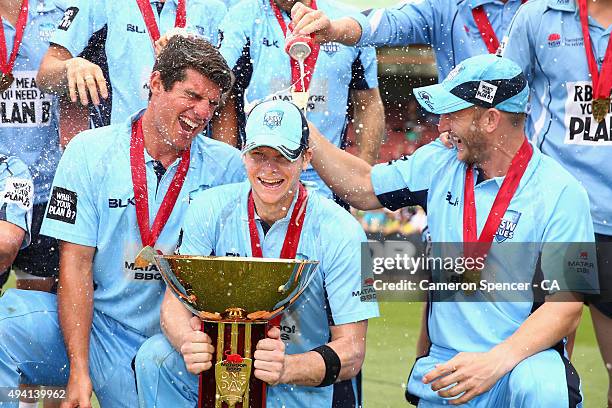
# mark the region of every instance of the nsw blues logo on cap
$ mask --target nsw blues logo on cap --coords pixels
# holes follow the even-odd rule
[[[282,125],[283,115],[284,117],[284,112],[280,110],[272,110],[265,113],[263,119],[263,124],[272,130]]]

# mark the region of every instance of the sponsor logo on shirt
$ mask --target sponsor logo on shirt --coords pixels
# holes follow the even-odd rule
[[[567,38],[565,39],[563,44],[564,46],[577,47],[583,47],[584,43],[584,38],[582,37],[578,37],[574,38]]]
[[[452,191],[448,191],[445,200],[452,206],[458,206],[459,202],[458,196],[453,199],[453,196],[451,192]]]
[[[136,267],[134,261],[124,261],[124,269],[126,270],[133,280],[142,281],[161,281],[162,277],[160,272],[155,264],[150,264],[142,268]]]
[[[57,28],[62,30],[67,31],[68,29],[71,25],[79,11],[80,10],[76,7],[70,7],[65,10],[64,15]]]
[[[503,219],[502,219],[495,235],[495,238],[498,243],[501,243],[514,237],[516,228],[522,213],[512,210],[508,210],[505,215]]]
[[[75,224],[77,209],[77,193],[61,187],[55,187],[53,189],[47,211],[46,218],[52,219],[71,224]]]
[[[317,103],[326,104],[326,95],[310,95],[308,100],[307,109],[309,111],[315,110]],[[270,99],[275,100],[281,100],[285,101],[292,102],[293,99],[291,95],[275,95]]]
[[[571,258],[567,260],[567,270],[577,273],[585,274],[590,275],[594,274],[595,262],[591,260],[592,256],[590,256],[588,250],[582,250],[584,251],[579,251],[578,256]]]
[[[363,280],[361,290],[352,291],[352,297],[359,297],[361,301],[372,301],[376,300],[376,291],[373,286],[374,284],[374,280],[372,277],[368,277]]]
[[[147,31],[143,29],[138,27],[137,25],[131,24],[127,24],[127,31],[130,32],[141,34],[145,34],[146,32]]]
[[[32,181],[30,179],[16,178],[8,178],[6,182],[5,189],[0,194],[0,202],[15,204],[23,209],[27,210],[32,207],[33,187]]]
[[[47,42],[51,41],[50,40],[51,36],[56,29],[56,26],[52,23],[41,23],[39,26],[39,37],[42,41]]]
[[[267,47],[271,47],[280,48],[279,41],[277,40],[270,40],[265,37],[262,40],[262,44]]]
[[[568,94],[565,105],[565,110],[564,127],[566,132],[564,142],[566,144],[574,144],[594,146],[612,146],[612,116],[609,112],[602,122],[598,123],[592,116],[593,89],[591,81],[578,81],[565,83]]]
[[[331,43],[327,43],[321,44],[321,45],[320,49],[324,51],[327,54],[331,56],[340,50],[340,47],[338,43],[332,42]]]
[[[130,205],[135,206],[135,202],[134,197],[130,198],[124,199],[119,199],[109,198],[108,200],[108,204],[109,208],[126,208]]]
[[[555,48],[560,46],[561,44],[561,38],[560,34],[556,33],[550,33],[548,37],[548,44],[549,48]]]

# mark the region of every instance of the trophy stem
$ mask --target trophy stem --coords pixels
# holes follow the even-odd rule
[[[254,376],[253,354],[257,342],[266,337],[267,325],[265,321],[214,321],[202,320],[202,330],[210,336],[215,350],[213,357],[213,368],[200,374],[200,385],[198,403],[198,407],[231,408],[266,408],[266,384]]]

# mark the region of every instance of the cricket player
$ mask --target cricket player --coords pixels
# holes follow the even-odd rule
[[[259,241],[263,257],[278,258],[288,233],[305,205],[305,214],[296,250],[298,258],[320,261],[316,276],[293,306],[283,314],[280,328],[270,329],[267,339],[258,342],[254,356],[255,376],[271,385],[267,391],[267,405],[274,407],[356,407],[361,406],[360,386],[355,376],[360,370],[364,358],[367,319],[378,316],[377,302],[362,302],[359,296],[363,279],[360,272],[360,246],[365,237],[363,230],[354,218],[331,200],[305,190],[299,180],[301,172],[306,169],[312,153],[308,146],[308,125],[299,108],[286,101],[268,101],[255,106],[247,121],[243,159],[247,170],[248,182],[212,189],[192,203],[183,227],[183,240],[179,249],[181,254],[253,256],[252,246]],[[198,397],[198,373],[211,368],[212,347],[208,335],[199,331],[200,322],[167,290],[162,309],[162,325],[165,336],[159,335],[148,340],[139,351],[136,361],[137,379],[141,407],[193,407]],[[256,223],[257,234],[250,235],[250,222]]]
[[[536,271],[545,243],[590,242],[594,240],[591,220],[586,192],[570,174],[526,139],[523,125],[530,90],[520,68],[510,60],[490,55],[481,55],[466,60],[457,66],[441,84],[414,89],[416,99],[426,110],[440,115],[439,131],[450,133],[456,148],[448,149],[438,140],[417,150],[412,156],[374,167],[333,147],[317,131],[312,130],[313,165],[335,192],[359,209],[374,209],[383,206],[393,210],[409,205],[420,205],[427,209],[433,242],[486,242],[493,248],[500,242],[544,243],[534,250],[523,252],[519,258],[521,271]],[[409,377],[406,394],[409,401],[422,407],[433,407],[464,404],[474,407],[576,407],[582,405],[578,375],[564,355],[563,339],[578,326],[582,307],[578,296],[569,292],[550,294],[550,301],[566,295],[574,301],[537,303],[529,302],[495,302],[488,300],[457,302],[431,302],[426,321],[430,345],[426,354],[417,360]],[[496,253],[492,252],[487,262],[499,264]],[[556,271],[542,268],[545,277]]]
[[[589,195],[596,239],[598,243],[598,256],[601,291],[600,299],[593,299],[590,303],[591,314],[600,348],[609,379],[608,406],[612,407],[612,208],[612,175],[610,171],[610,159],[612,155],[612,116],[610,106],[612,55],[609,51],[610,30],[612,26],[611,1],[563,1],[549,0],[526,5],[515,18],[510,28],[503,52],[504,56],[516,62],[525,73],[532,89],[531,112],[527,120],[526,132],[543,153],[553,158],[579,179]],[[598,86],[602,86],[606,102],[602,117],[598,120],[593,109],[594,104],[598,97]]]
[[[412,44],[430,44],[436,56],[439,80],[444,79],[453,67],[468,57],[489,53],[495,53],[514,15],[524,1],[520,0],[497,1],[493,0],[414,0],[401,2],[397,6],[382,9],[368,10],[362,14],[352,14],[348,16],[336,16],[327,14],[320,10],[314,10],[299,2],[294,6],[291,12],[296,32],[303,34],[316,33],[316,41],[323,43],[338,42],[348,45],[405,46]]]
[[[314,49],[305,62],[305,79],[295,66],[285,50],[285,38],[290,35],[290,11],[296,0],[247,0],[230,9],[220,27],[222,38],[220,50],[236,76],[235,96],[222,111],[221,122],[214,127],[214,137],[235,145],[243,146],[245,117],[249,107],[267,98],[292,101],[297,104],[292,88],[303,81],[307,92],[306,117],[324,131],[325,135],[338,147],[345,147],[348,122],[346,113],[351,103],[359,156],[371,163],[376,163],[384,131],[384,110],[378,87],[376,54],[374,48],[347,46],[337,43],[322,44],[318,50]],[[353,10],[332,0],[302,1],[338,18]],[[331,191],[320,179],[313,169],[309,168],[302,175],[302,180],[316,184],[320,193],[327,197],[332,197]]]
[[[42,2],[31,0],[4,2],[0,6],[0,13],[4,35],[2,39],[6,50],[5,61],[14,63],[2,68],[0,75],[4,72],[14,79],[10,82],[1,81],[0,88],[0,151],[6,155],[17,157],[27,165],[34,183],[33,200],[33,215],[30,245],[19,253],[13,264],[17,277],[18,287],[50,291],[55,282],[59,267],[58,244],[55,239],[38,235],[50,193],[53,177],[61,156],[58,132],[58,117],[57,98],[41,91],[37,84],[36,77],[39,65],[49,45],[49,41],[64,11],[57,7],[54,1]]]
[[[149,78],[155,59],[155,33],[163,35],[177,26],[183,26],[188,31],[202,36],[217,45],[218,26],[226,11],[224,4],[217,0],[117,1],[87,0],[73,0],[65,12],[56,32],[51,39],[51,45],[41,64],[38,81],[44,90],[60,94],[69,94],[73,103],[79,101],[86,106],[90,101],[99,106],[101,98],[107,99],[112,86],[112,97],[111,124],[121,124],[135,112],[146,107],[150,89]],[[110,80],[108,85],[99,66],[78,56],[85,48],[91,36],[107,25],[105,48]]]
[[[138,404],[131,363],[139,347],[149,336],[159,333],[159,309],[165,288],[160,275],[153,265],[139,266],[136,262],[139,251],[147,245],[167,253],[175,250],[182,218],[191,199],[210,187],[245,179],[238,150],[200,135],[223,97],[231,87],[231,72],[217,49],[203,39],[174,36],[160,54],[151,75],[151,97],[147,108],[135,114],[124,123],[83,132],[70,142],[60,162],[41,232],[60,240],[60,282],[57,296],[41,292],[10,290],[0,299],[0,384],[9,387],[25,384],[67,385],[65,406],[70,407],[89,407],[92,387],[103,407],[134,407]]]
[[[24,248],[30,243],[31,233],[31,225],[34,190],[32,179],[26,165],[16,157],[0,154],[0,289],[8,277],[8,271],[20,249]]]

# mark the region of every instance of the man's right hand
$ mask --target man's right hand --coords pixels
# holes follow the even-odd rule
[[[101,69],[99,66],[83,58],[78,57],[72,58],[65,61],[66,74],[68,82],[69,92],[70,98],[73,103],[76,103],[78,98],[82,105],[87,105],[90,99],[97,106],[100,102],[100,97],[105,99],[108,98],[108,88]]]
[[[198,375],[202,372],[211,368],[212,364],[214,349],[211,339],[207,334],[201,331],[201,320],[194,315],[189,322],[192,330],[184,335],[181,350],[187,370],[194,375]]]
[[[322,10],[315,10],[307,6],[300,2],[296,2],[291,11],[291,18],[294,25],[294,32],[305,35],[309,35],[315,32],[315,41],[318,43],[322,43],[336,41],[332,23],[327,15]]]
[[[66,397],[62,402],[60,408],[91,408],[92,384],[88,373],[80,374],[73,373],[71,372],[67,386],[66,393]]]

